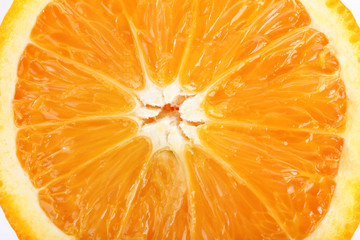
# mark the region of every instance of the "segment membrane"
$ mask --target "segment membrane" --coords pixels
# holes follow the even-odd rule
[[[202,144],[208,147],[226,165],[244,179],[244,180],[257,196],[271,211],[278,222],[291,237],[302,239],[314,230],[317,225],[327,212],[336,186],[334,178],[337,173],[344,143],[342,138],[336,135],[274,130],[269,130],[265,128],[250,128],[232,125],[208,124],[200,129],[199,133]]]
[[[196,1],[186,0],[150,0],[146,1],[140,0],[133,0],[131,1],[123,1],[129,21],[133,26],[133,33],[138,42],[141,54],[143,54],[145,67],[152,81],[158,85],[163,86],[168,85],[176,79],[182,62],[183,55],[186,51],[187,44],[191,31],[191,22],[193,22],[193,6]]]
[[[148,140],[138,137],[131,140],[99,156],[93,161],[89,162],[86,166],[79,166],[70,176],[65,179],[56,179],[39,192],[39,197],[40,205],[45,212],[55,224],[68,234],[75,235],[81,240],[90,239],[115,239],[121,229],[122,220],[125,216],[131,203],[141,177],[146,171],[146,166],[151,150],[151,146]]]
[[[81,166],[85,166],[91,161],[122,142],[136,134],[138,127],[136,123],[132,120],[124,118],[107,118],[105,119],[100,119],[77,121],[69,123],[61,123],[50,125],[29,127],[18,131],[17,139],[17,155],[20,162],[35,186],[39,188],[43,187],[51,181],[58,178],[70,178],[72,174],[76,174],[72,172]]]
[[[125,91],[116,87],[100,78],[96,77],[73,64],[62,60],[40,49],[33,45],[28,45],[19,62],[18,75],[18,80],[13,105],[15,116],[15,122],[19,127],[33,124],[63,121],[84,117],[104,115],[121,114],[129,111],[135,107],[135,102],[132,96]]]
[[[336,59],[330,52],[327,46],[328,40],[324,35],[313,29],[303,31],[293,31],[291,35],[275,43],[262,52],[247,61],[237,72],[222,80],[210,89],[204,102],[205,111],[211,117],[223,121],[238,121],[251,124],[256,124],[278,128],[301,128],[339,132],[344,131],[346,106],[346,99],[345,86],[339,75],[339,65]]]
[[[144,78],[138,58],[136,54],[134,43],[129,25],[122,12],[123,11],[118,0],[101,0],[69,1],[61,0],[49,4],[39,16],[31,34],[31,40],[38,45],[61,56],[72,60],[98,73],[103,74],[111,78],[118,83],[134,89],[140,89],[144,87]]]
[[[125,224],[121,239],[181,239],[185,240],[190,238],[189,227],[190,220],[188,205],[188,194],[185,176],[184,172],[179,161],[171,151],[167,150],[160,150],[153,155],[147,175],[143,178],[138,191],[134,199]]]
[[[286,234],[270,214],[265,205],[247,187],[245,182],[225,168],[217,161],[211,153],[207,153],[198,146],[194,146],[187,149],[185,154],[190,171],[191,187],[192,196],[195,210],[193,239],[242,239],[246,240],[261,239],[289,239]]]
[[[209,85],[225,72],[232,68],[237,66],[240,62],[262,49],[272,42],[291,31],[298,28],[310,25],[310,19],[304,8],[298,1],[290,0],[275,0],[259,1],[237,0],[202,0],[198,2],[198,10],[196,14],[195,29],[191,41],[189,53],[186,59],[186,65],[180,75],[180,80],[182,84],[187,90],[196,92],[202,90]]]

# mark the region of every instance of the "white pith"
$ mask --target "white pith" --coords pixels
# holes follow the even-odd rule
[[[201,107],[201,104],[203,100],[203,94],[199,94],[191,98],[186,99],[182,105],[181,106],[179,111],[183,119],[184,119],[190,122],[205,122],[207,118],[205,114],[205,113]]]
[[[147,78],[145,89],[138,92],[137,95],[140,102],[134,113],[134,116],[140,126],[139,125],[140,130],[139,135],[145,136],[151,139],[154,152],[160,149],[169,148],[174,151],[180,153],[188,143],[197,144],[201,144],[197,134],[197,128],[205,121],[206,117],[200,106],[202,101],[202,95],[193,95],[182,90],[178,81],[176,81],[164,88],[157,86]],[[180,119],[170,115],[168,116],[158,117],[162,110],[167,104],[179,108]],[[187,97],[182,103],[177,103],[178,97]],[[154,119],[150,124],[145,122],[150,119]]]

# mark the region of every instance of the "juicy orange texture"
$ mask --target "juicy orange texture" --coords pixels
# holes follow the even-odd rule
[[[325,35],[310,27],[311,19],[299,1],[291,0],[130,0],[57,0],[50,3],[39,16],[31,34],[31,40],[20,59],[14,104],[15,122],[19,130],[17,136],[17,156],[38,192],[40,205],[53,223],[66,233],[82,239],[122,239],[131,238],[166,239],[302,239],[314,231],[327,212],[336,186],[335,178],[339,168],[344,140],[340,135],[346,126],[346,97],[344,84],[340,77],[340,66],[331,49]],[[156,149],[151,139],[140,134],[141,126],[136,120],[136,106],[139,102],[138,92],[145,88],[149,81],[163,88],[174,82],[191,95],[204,96],[201,108],[206,116],[206,121],[196,126],[200,142],[195,144],[190,138],[182,152],[175,152],[172,148]]]

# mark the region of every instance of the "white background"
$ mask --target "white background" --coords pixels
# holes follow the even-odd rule
[[[15,233],[14,232],[8,223],[1,208],[0,209],[0,240],[18,240]],[[359,0],[342,0],[342,2],[352,11],[360,26],[360,4]],[[0,23],[8,10],[13,0],[0,0]],[[360,228],[358,228],[358,229],[354,236],[352,240],[360,240]]]

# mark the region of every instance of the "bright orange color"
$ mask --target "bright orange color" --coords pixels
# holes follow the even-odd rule
[[[298,1],[288,0],[251,1],[247,0],[151,0],[147,1],[137,0],[59,0],[49,4],[39,16],[31,35],[31,41],[24,51],[19,63],[18,78],[14,100],[15,123],[19,129],[17,137],[17,153],[19,160],[35,187],[39,189],[39,203],[54,224],[66,233],[82,239],[122,239],[129,238],[168,239],[275,239],[304,238],[314,231],[327,212],[336,186],[335,178],[339,167],[344,141],[340,135],[345,128],[347,99],[338,61],[332,53],[325,35],[309,27],[311,20],[304,8]],[[139,134],[140,125],[133,119],[139,91],[144,89],[149,79],[158,86],[165,87],[177,80],[188,93],[205,95],[201,107],[209,120],[197,128],[200,144],[189,142],[183,152],[175,152],[168,148],[155,151],[150,139]],[[173,108],[164,113],[178,110]]]

